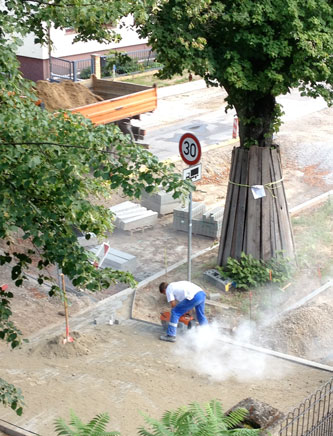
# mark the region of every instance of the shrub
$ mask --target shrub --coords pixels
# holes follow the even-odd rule
[[[116,65],[116,74],[126,74],[136,72],[143,71],[144,69],[143,65],[136,60],[132,58],[125,53],[113,51],[114,52],[110,52],[106,59],[105,63],[102,68],[102,74],[105,78],[105,76],[112,76],[113,72],[113,65]]]
[[[284,258],[281,254],[267,262],[256,259],[250,254],[248,255],[242,252],[239,260],[229,257],[226,266],[216,268],[220,274],[222,278],[232,280],[236,283],[235,287],[240,288],[247,289],[260,286],[270,281],[275,283],[282,284],[291,277],[293,268],[288,258]]]

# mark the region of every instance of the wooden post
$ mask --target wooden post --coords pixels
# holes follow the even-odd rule
[[[97,79],[101,79],[101,66],[100,55],[94,54],[91,55],[93,61],[94,69],[94,73]]]

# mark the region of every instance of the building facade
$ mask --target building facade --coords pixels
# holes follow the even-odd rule
[[[23,45],[18,48],[17,55],[18,59],[21,65],[21,70],[25,78],[35,81],[40,80],[47,80],[50,76],[50,56],[71,61],[86,59],[90,58],[92,54],[105,55],[111,50],[116,50],[128,52],[147,48],[146,40],[140,39],[137,33],[132,27],[133,20],[130,16],[122,20],[126,25],[121,28],[117,27],[116,31],[121,35],[121,41],[117,43],[101,44],[94,41],[73,43],[75,32],[73,29],[56,29],[52,28],[50,31],[51,38],[53,45],[50,52],[49,47],[34,43],[34,34],[29,34],[23,41]]]

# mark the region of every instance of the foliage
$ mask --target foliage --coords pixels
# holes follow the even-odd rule
[[[22,394],[20,389],[8,383],[0,377],[0,402],[5,406],[9,405],[16,413],[19,417],[22,415],[24,403]]]
[[[242,146],[272,146],[273,132],[278,130],[281,120],[281,111],[274,97],[291,92],[291,88],[299,88],[303,95],[314,97],[322,96],[329,104],[333,104],[333,5],[331,0],[324,0],[301,2],[297,0],[258,1],[254,0],[163,0],[148,2],[148,7],[135,18],[140,27],[141,36],[147,37],[152,48],[157,54],[157,60],[165,66],[159,75],[164,78],[187,71],[191,71],[203,77],[210,86],[223,86],[228,94],[227,100],[230,107],[235,107],[240,123],[240,138]]]
[[[88,424],[84,424],[76,415],[72,410],[71,413],[71,419],[68,426],[62,418],[57,419],[55,423],[55,431],[57,432],[57,436],[116,436],[120,434],[114,431],[110,432],[106,431],[106,426],[110,419],[109,415],[105,413],[100,414],[93,418]]]
[[[142,60],[140,61],[130,56],[126,53],[112,50],[106,57],[105,63],[102,66],[102,77],[109,77],[113,75],[113,68],[115,65],[115,75],[128,75],[132,73],[140,73],[154,68],[158,69],[164,66],[163,65],[153,60]]]
[[[216,268],[223,278],[232,280],[236,283],[235,287],[245,289],[254,288],[269,282],[270,280],[274,283],[282,284],[291,277],[292,271],[292,265],[289,259],[280,255],[265,262],[266,261],[255,259],[251,254],[247,255],[243,251],[239,260],[229,257],[225,266],[217,266]]]
[[[143,427],[139,429],[140,436],[169,436],[173,435],[178,436],[216,436],[220,435],[249,436],[259,435],[259,430],[254,430],[238,428],[241,424],[248,413],[246,409],[241,408],[234,411],[226,416],[223,411],[220,402],[213,400],[203,408],[197,403],[193,403],[186,407],[181,407],[174,411],[169,411],[165,412],[161,421],[145,416],[145,420],[152,430],[147,430]]]
[[[85,67],[87,68],[83,68],[79,73],[79,75],[80,79],[85,80],[85,79],[89,79],[91,75],[92,72],[91,67]]]
[[[173,411],[166,411],[160,421],[144,415],[145,422],[153,429],[150,431],[141,426],[138,430],[139,436],[225,436],[229,435],[238,436],[252,436],[259,435],[259,430],[253,429],[241,428],[248,412],[245,408],[239,408],[225,415],[220,402],[216,400],[212,400],[202,408],[198,403],[193,403],[186,407],[181,407]],[[85,425],[71,410],[71,419],[69,425],[61,418],[57,419],[55,429],[58,436],[112,436],[121,435],[117,432],[105,432],[106,425],[109,421],[109,415],[105,413],[98,415]]]
[[[6,242],[7,249],[0,259],[1,264],[12,262],[12,278],[17,286],[21,285],[24,278],[23,270],[29,268],[34,258],[39,257],[38,267],[41,272],[39,278],[40,284],[44,279],[43,270],[50,264],[57,264],[64,274],[73,280],[74,285],[96,290],[107,287],[114,282],[134,283],[130,274],[111,270],[96,270],[88,260],[88,254],[77,242],[73,227],[85,233],[91,232],[101,237],[113,228],[113,217],[108,209],[94,204],[88,199],[112,195],[112,190],[121,188],[124,194],[130,197],[140,197],[142,190],[152,192],[159,185],[169,192],[174,191],[174,196],[179,197],[191,189],[190,184],[182,181],[181,175],[174,173],[174,166],[162,163],[149,152],[130,142],[115,125],[96,126],[81,116],[59,111],[55,115],[42,110],[33,103],[36,98],[29,83],[21,78],[15,56],[11,24],[20,19],[22,8],[33,8],[30,3],[23,7],[20,2],[7,2],[7,6],[11,8],[12,16],[0,15],[3,32],[2,39],[0,89],[0,238]],[[24,25],[30,29],[30,20],[35,23],[41,11],[34,16],[26,15]],[[16,250],[13,235],[18,233],[23,241]],[[54,17],[55,25],[68,25],[67,20],[61,21],[61,13],[59,18]],[[49,9],[42,7],[46,14]],[[36,35],[41,38],[40,30]]]
[[[74,228],[88,235],[92,233],[101,238],[113,229],[113,217],[109,210],[96,204],[99,197],[112,196],[112,191],[119,188],[127,196],[139,198],[143,189],[150,193],[160,186],[178,198],[192,189],[191,183],[183,182],[181,175],[174,173],[175,167],[161,162],[149,152],[134,144],[113,125],[96,126],[82,116],[63,111],[49,113],[35,105],[36,98],[32,83],[22,78],[15,53],[22,37],[32,31],[35,35],[35,41],[44,44],[50,43],[47,29],[52,25],[56,28],[73,27],[77,33],[75,41],[95,39],[100,42],[107,42],[118,38],[108,24],[129,12],[130,4],[121,0],[112,1],[112,7],[105,1],[73,0],[69,3],[65,1],[33,0],[25,3],[19,0],[3,0],[0,12],[0,236],[3,250],[0,255],[0,265],[10,265],[12,278],[17,286],[22,286],[26,271],[33,266],[39,270],[38,282],[42,284],[47,276],[46,268],[57,264],[62,272],[71,279],[74,285],[94,291],[109,287],[112,283],[125,282],[133,286],[135,282],[131,274],[110,269],[97,270],[91,263],[88,252],[78,244]],[[7,320],[11,314],[7,301],[10,296],[2,295],[0,306],[2,337],[13,346],[17,345],[20,332]],[[9,396],[14,395],[8,384],[6,388]],[[51,294],[58,289],[54,285]]]
[[[127,54],[123,52],[116,51],[112,51],[106,56],[106,60],[104,65],[102,68],[102,75],[106,77],[107,76],[112,76],[113,70],[113,66],[115,65],[116,70],[115,70],[117,74],[124,74],[136,72],[143,72],[144,68],[143,64],[132,58]]]

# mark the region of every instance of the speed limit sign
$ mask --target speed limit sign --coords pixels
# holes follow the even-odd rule
[[[186,164],[191,165],[195,165],[200,161],[201,157],[201,146],[199,140],[193,134],[189,133],[185,133],[180,139],[179,144],[179,152],[182,159]]]

